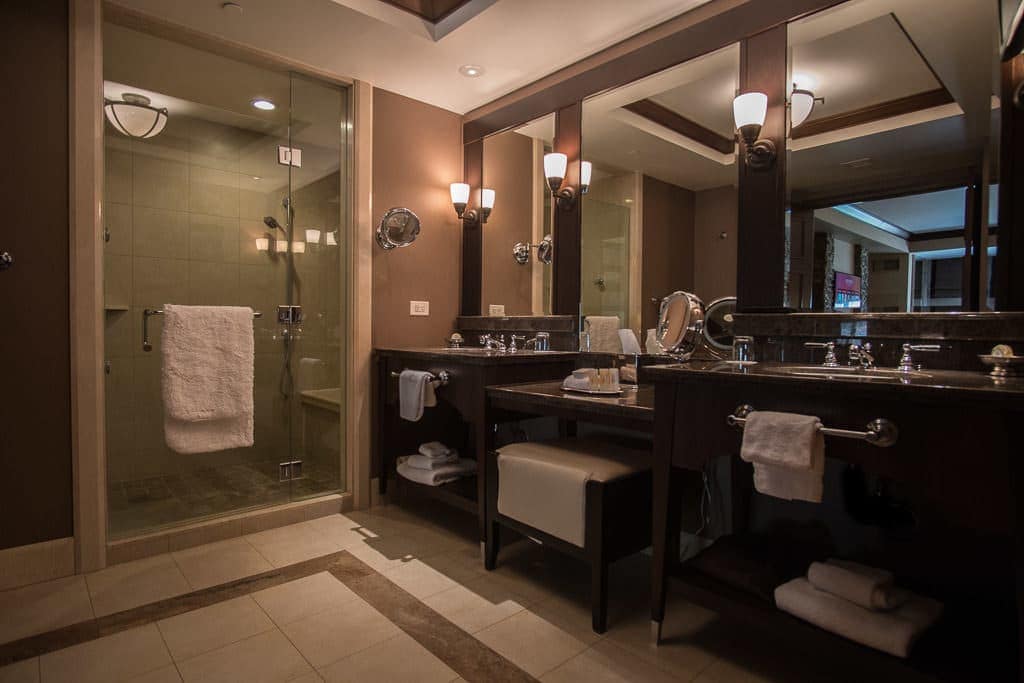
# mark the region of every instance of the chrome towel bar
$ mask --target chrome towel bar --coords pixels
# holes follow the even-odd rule
[[[819,430],[824,435],[865,441],[870,444],[879,447],[889,447],[895,444],[898,438],[898,427],[891,421],[884,418],[879,418],[873,420],[866,425],[866,431],[860,431],[832,428],[822,426]],[[728,425],[743,429],[747,418],[755,409],[747,403],[738,407],[733,414],[727,416],[726,421]]]
[[[451,377],[448,371],[443,370],[436,373],[430,373],[432,377],[431,382],[438,386],[445,386],[449,384]],[[402,374],[399,372],[393,371],[389,374],[393,378],[399,378]]]
[[[148,328],[148,321],[151,316],[160,315],[164,315],[164,311],[161,309],[150,309],[148,308],[143,310],[142,330],[143,338],[142,347],[145,352],[150,352],[153,348],[149,339]],[[261,318],[263,313],[258,311],[253,313],[253,318]]]

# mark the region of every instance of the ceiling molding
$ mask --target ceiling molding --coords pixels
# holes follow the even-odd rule
[[[931,231],[912,233],[907,239],[908,242],[918,242],[939,239],[947,239],[960,237],[964,237],[964,228],[947,230]]]
[[[453,32],[497,2],[496,0],[332,0],[334,2],[409,32],[429,39],[436,42]]]
[[[726,137],[650,99],[643,99],[624,105],[623,108],[656,124],[664,127],[724,154],[734,154],[736,141]]]
[[[866,124],[954,103],[954,97],[944,88],[936,89],[873,105],[848,112],[806,121],[791,132],[791,138],[800,139]]]

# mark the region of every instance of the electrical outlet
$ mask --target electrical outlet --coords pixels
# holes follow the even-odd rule
[[[502,317],[505,316],[505,306],[502,304],[489,304],[489,315],[492,316]]]
[[[429,301],[410,301],[410,316],[429,316]]]

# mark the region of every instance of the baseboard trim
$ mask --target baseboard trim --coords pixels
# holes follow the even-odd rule
[[[75,574],[75,549],[73,536],[23,546],[19,546],[0,550],[0,591],[68,576]]]

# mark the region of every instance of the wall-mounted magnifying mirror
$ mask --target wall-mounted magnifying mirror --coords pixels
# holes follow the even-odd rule
[[[682,361],[688,360],[701,340],[704,318],[704,307],[702,301],[695,295],[678,290],[664,298],[661,303],[657,328],[657,339],[663,350]]]
[[[416,240],[421,228],[420,220],[414,212],[406,208],[392,208],[385,213],[377,229],[376,238],[379,245],[386,250],[409,246]]]
[[[736,297],[724,297],[709,303],[704,313],[702,336],[702,345],[713,357],[724,359],[731,357],[734,333],[734,315],[736,311]]]

